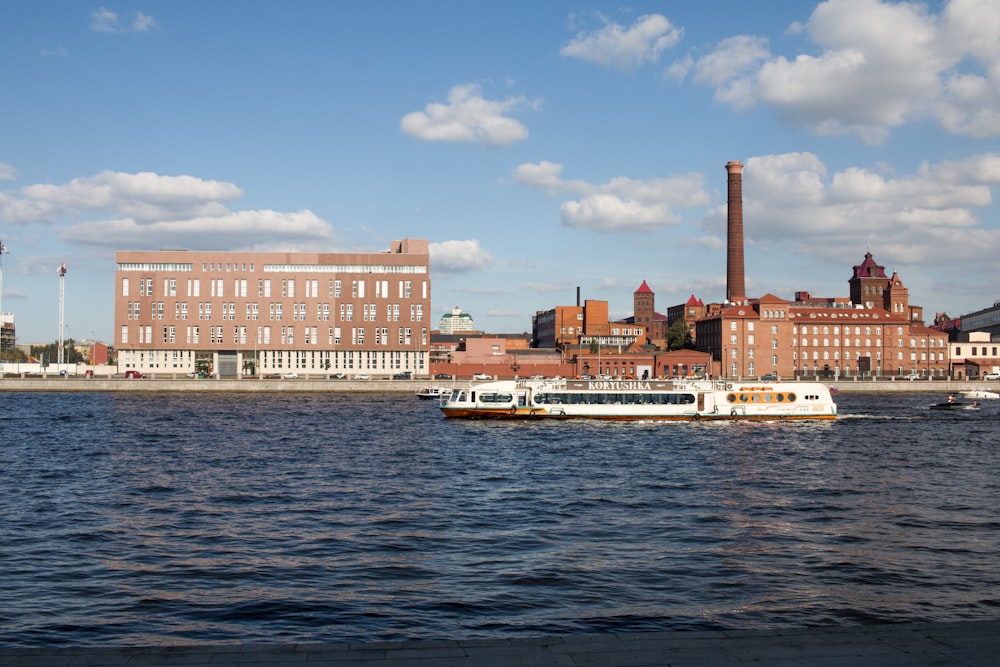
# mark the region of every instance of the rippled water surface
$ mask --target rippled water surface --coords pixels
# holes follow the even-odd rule
[[[331,641],[780,626],[996,618],[1000,607],[1000,401],[987,402],[979,412],[943,413],[926,409],[937,395],[840,394],[840,419],[833,423],[486,423],[443,420],[435,406],[407,395],[149,395],[0,393],[0,643],[26,645]]]

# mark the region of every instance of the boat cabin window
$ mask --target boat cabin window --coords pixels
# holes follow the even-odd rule
[[[631,393],[604,392],[596,393],[557,392],[536,393],[533,397],[533,401],[536,405],[567,404],[573,405],[580,404],[606,405],[613,404],[627,404],[642,405],[646,404],[675,405],[685,405],[695,403],[695,395],[687,393]]]
[[[508,393],[481,392],[478,400],[483,403],[504,403],[506,404],[512,402],[513,396]]]
[[[766,403],[771,402],[795,402],[796,396],[793,392],[788,394],[767,392],[760,393],[756,392],[750,392],[748,393],[742,393],[738,394],[732,393],[727,394],[726,399],[729,403],[735,403],[738,401],[742,403],[754,402],[752,403],[762,402]],[[812,397],[818,399],[818,397]]]

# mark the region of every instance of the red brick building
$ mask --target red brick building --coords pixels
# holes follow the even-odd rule
[[[176,373],[207,372],[224,378],[273,373],[321,374],[342,373],[390,374],[405,370],[420,376],[428,372],[430,312],[429,246],[424,238],[393,241],[388,252],[352,253],[129,251],[116,253],[115,346],[120,371],[134,369],[144,373]]]
[[[697,348],[712,355],[718,376],[727,377],[753,377],[772,374],[783,377],[820,375],[828,377],[857,376],[894,376],[945,377],[948,373],[948,336],[943,332],[924,326],[921,320],[922,308],[910,305],[908,291],[897,273],[887,278],[883,269],[866,252],[865,260],[856,267],[850,281],[851,299],[817,299],[806,293],[798,292],[796,301],[789,301],[770,294],[717,308],[697,322]]]

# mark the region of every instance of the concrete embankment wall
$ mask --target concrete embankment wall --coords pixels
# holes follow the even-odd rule
[[[374,380],[270,379],[266,380],[248,379],[243,380],[193,379],[115,379],[54,377],[50,378],[10,378],[0,379],[0,391],[77,392],[391,392],[415,393],[430,382],[415,380]]]
[[[211,391],[234,392],[390,392],[413,393],[433,383],[451,387],[451,383],[424,379],[406,380],[376,379],[372,380],[280,379],[248,379],[236,380],[214,379],[144,379],[64,377],[53,376],[46,378],[16,378],[8,377],[0,379],[0,391],[81,392],[192,392]],[[849,381],[826,383],[842,392],[927,392],[944,394],[976,389],[1000,390],[1000,383],[990,383],[979,381],[931,381],[883,380],[871,382]],[[466,386],[468,381],[457,381],[454,386]]]

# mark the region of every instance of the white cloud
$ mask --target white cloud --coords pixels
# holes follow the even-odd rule
[[[505,146],[528,138],[528,130],[523,124],[507,115],[524,108],[534,108],[538,103],[527,101],[523,96],[511,97],[498,101],[484,99],[478,86],[470,84],[455,86],[450,90],[447,104],[428,103],[424,110],[407,114],[401,119],[400,126],[405,133],[415,138],[427,141],[472,142],[482,143],[492,146]]]
[[[828,175],[825,165],[810,152],[748,158],[743,175],[745,237],[761,252],[786,253],[791,243],[796,254],[839,259],[857,252],[858,243],[873,240],[880,241],[879,260],[884,263],[909,264],[945,264],[966,263],[993,266],[1000,247],[1000,230],[985,226],[975,212],[992,204],[991,186],[1000,186],[1000,154],[984,154],[961,160],[922,165],[913,174],[897,176],[862,167],[853,167]],[[723,204],[706,217],[706,227],[724,236],[726,211]],[[894,239],[888,246],[882,239]]]
[[[95,32],[117,33],[132,32],[145,32],[157,26],[157,22],[151,17],[137,11],[135,17],[131,23],[126,25],[120,24],[118,14],[101,6],[91,14],[91,30]]]
[[[583,228],[601,232],[634,231],[654,230],[660,227],[678,222],[680,218],[666,207],[610,194],[595,194],[581,200],[564,202],[560,208],[562,221],[566,226]]]
[[[552,294],[566,291],[573,288],[570,284],[563,282],[555,282],[543,283],[531,281],[528,281],[518,284],[519,289],[534,292],[540,294]]]
[[[148,172],[134,174],[106,171],[95,176],[76,178],[63,185],[37,184],[25,186],[15,195],[0,193],[0,217],[14,224],[53,223],[67,219],[85,219],[64,229],[60,238],[69,242],[115,249],[125,247],[140,249],[170,247],[197,249],[229,249],[246,248],[258,244],[330,243],[333,237],[331,227],[310,211],[287,213],[266,210],[232,211],[225,204],[242,196],[242,190],[231,183],[186,176],[165,176]]]
[[[85,245],[134,249],[183,248],[193,250],[227,250],[248,249],[268,245],[273,248],[278,243],[284,250],[293,245],[320,242],[332,245],[333,235],[329,225],[308,210],[291,213],[285,213],[267,210],[229,212],[219,215],[143,223],[131,218],[117,219],[82,223],[68,227],[61,234],[62,240]]]
[[[698,60],[694,67],[696,81],[714,86],[722,86],[758,68],[770,55],[766,38],[742,35],[723,39],[712,52]]]
[[[136,15],[131,25],[131,30],[136,31],[145,32],[157,26],[155,19],[140,12],[136,12]]]
[[[683,29],[675,27],[663,16],[656,13],[640,17],[631,27],[626,28],[616,23],[608,23],[598,30],[591,32],[581,32],[559,51],[562,55],[593,62],[606,67],[625,70],[633,69],[647,63],[656,63],[663,51],[676,45],[683,36]]]
[[[103,6],[92,13],[91,29],[96,32],[113,32],[117,30],[118,24],[118,20],[117,13],[106,9]]]
[[[22,187],[19,195],[0,194],[0,216],[11,223],[51,222],[61,216],[75,216],[88,211],[108,211],[115,215],[132,217],[141,220],[179,219],[227,211],[222,203],[242,196],[242,191],[234,184],[188,176],[164,176],[148,172],[134,174],[106,171],[94,176],[77,178],[63,185],[39,184]]]
[[[441,242],[433,242],[429,244],[430,259],[432,270],[443,273],[460,273],[484,269],[489,267],[493,261],[491,254],[481,247],[479,241],[474,240],[452,240]]]
[[[828,0],[818,5],[807,22],[793,25],[788,32],[809,38],[816,47],[816,53],[803,53],[790,57],[771,54],[764,38],[749,36],[730,37],[693,63],[694,80],[715,88],[716,99],[740,110],[763,104],[787,122],[804,125],[815,133],[825,135],[854,134],[870,145],[882,142],[893,128],[930,117],[950,132],[981,137],[1000,137],[1000,3],[977,0],[950,0],[940,14],[930,14],[925,5],[914,2],[886,2],[882,0]]]
[[[13,180],[17,178],[17,170],[13,166],[3,162],[0,162],[0,180]]]
[[[604,184],[593,184],[580,180],[562,180],[561,175],[563,165],[543,160],[543,162],[521,164],[514,169],[513,177],[516,182],[545,192],[551,195],[573,195],[581,198],[561,203],[560,209],[562,223],[567,226],[606,232],[653,230],[679,222],[681,218],[674,209],[704,206],[710,201],[704,186],[704,178],[696,173],[661,179],[636,180],[622,177],[612,179]]]

